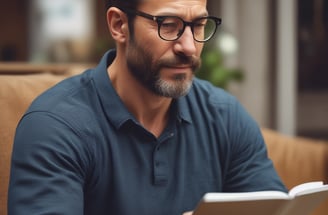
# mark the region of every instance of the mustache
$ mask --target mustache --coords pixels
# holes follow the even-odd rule
[[[158,66],[161,67],[177,67],[182,65],[186,65],[191,67],[194,71],[195,70],[199,68],[201,64],[201,60],[199,57],[191,56],[182,56],[176,55],[175,57],[171,58],[163,59],[158,62]]]

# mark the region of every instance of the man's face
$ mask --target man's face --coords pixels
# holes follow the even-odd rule
[[[133,75],[143,86],[147,88],[155,94],[161,96],[176,98],[187,94],[191,86],[195,70],[200,66],[200,56],[203,44],[194,41],[190,27],[186,27],[185,31],[179,39],[175,41],[164,41],[158,35],[158,26],[156,22],[146,19],[142,17],[136,16],[134,23],[134,32],[131,32],[131,36],[128,44],[126,53],[128,68]],[[206,7],[206,0],[148,0],[143,2],[137,10],[151,14],[155,16],[170,15],[178,16],[187,21],[191,21],[196,18],[207,14]]]

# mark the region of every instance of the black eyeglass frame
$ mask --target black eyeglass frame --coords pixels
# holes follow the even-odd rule
[[[162,40],[167,41],[175,41],[179,39],[181,37],[185,30],[186,26],[190,26],[193,36],[193,38],[195,41],[203,43],[209,41],[215,34],[219,25],[222,23],[222,19],[214,16],[206,16],[197,18],[190,22],[184,21],[181,17],[177,16],[154,16],[150,14],[141,11],[129,9],[127,8],[119,8],[119,9],[128,14],[132,14],[157,22],[158,28],[158,35]],[[168,18],[176,18],[182,21],[183,25],[183,27],[175,39],[169,39],[163,38],[161,34],[160,33],[160,29],[163,22],[163,21]],[[215,24],[215,28],[212,34],[207,38],[203,40],[199,40],[195,38],[194,31],[194,25],[198,23],[195,22],[202,19],[209,19],[213,20]]]

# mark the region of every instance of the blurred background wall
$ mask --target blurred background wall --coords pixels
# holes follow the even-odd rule
[[[243,75],[243,79],[239,82],[231,81],[226,89],[236,96],[260,125],[278,130],[286,134],[328,139],[328,10],[328,1],[324,0],[208,0],[210,14],[223,18],[223,23],[220,27],[217,36],[212,42],[219,52],[224,68],[239,68]],[[97,62],[103,53],[108,49],[115,46],[109,35],[107,29],[103,0],[94,1],[90,0],[0,0],[0,62],[28,61],[32,63]]]

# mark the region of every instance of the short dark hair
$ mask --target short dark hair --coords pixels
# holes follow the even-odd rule
[[[111,7],[115,7],[122,8],[127,7],[132,9],[136,9],[138,5],[142,0],[105,0],[105,2],[106,10],[107,10]]]
[[[105,2],[106,10],[107,10],[111,7],[116,7],[122,10],[124,10],[124,8],[128,8],[134,10],[136,10],[138,5],[139,5],[142,0],[105,0]],[[134,36],[134,32],[133,19],[135,18],[135,14],[129,14],[131,13],[127,14],[129,22],[128,25],[129,29],[131,33],[131,40]]]

